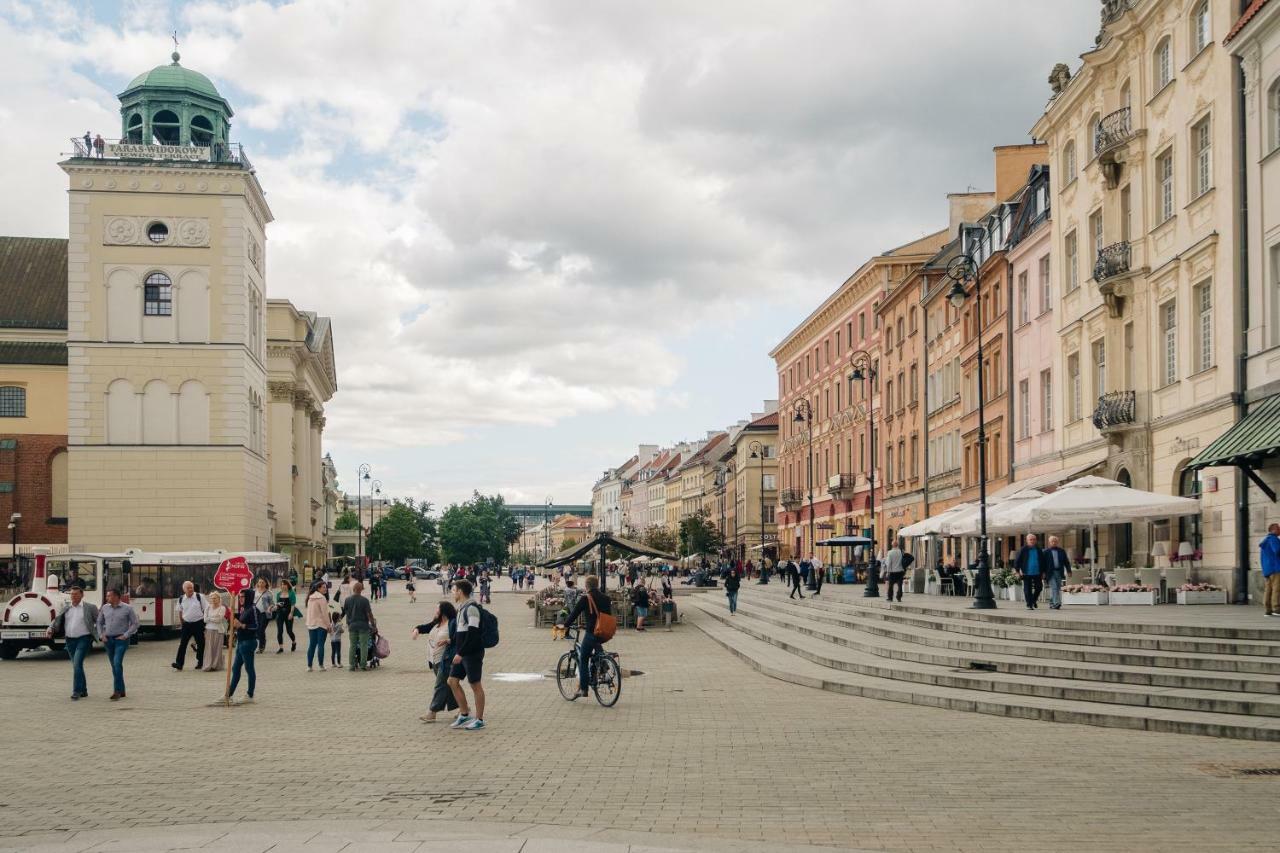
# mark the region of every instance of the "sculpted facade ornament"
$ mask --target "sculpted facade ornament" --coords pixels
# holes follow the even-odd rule
[[[268,381],[268,390],[273,401],[290,402],[293,400],[294,392],[294,387],[292,382],[277,381]]]
[[[168,246],[205,247],[209,246],[209,224],[206,218],[191,218],[144,216],[109,216],[104,218],[104,245]],[[162,236],[150,233],[153,224],[165,226]]]
[[[1071,79],[1071,75],[1069,67],[1064,63],[1058,63],[1053,68],[1049,75],[1048,80],[1054,96],[1058,95],[1064,90]]]

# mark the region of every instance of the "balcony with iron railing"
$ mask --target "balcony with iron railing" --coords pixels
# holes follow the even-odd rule
[[[1093,144],[1095,156],[1099,156],[1111,150],[1126,144],[1133,136],[1131,120],[1131,108],[1126,106],[1111,113],[1101,119],[1095,128]]]
[[[1092,422],[1097,429],[1104,431],[1111,428],[1129,425],[1136,423],[1136,394],[1134,390],[1109,392],[1099,397],[1092,418]]]
[[[832,475],[828,481],[828,493],[837,500],[847,500],[852,498],[857,485],[858,478],[857,474],[847,474],[843,473]]]
[[[801,490],[795,489],[785,489],[780,492],[779,501],[786,510],[793,510],[799,507],[805,501],[805,494]]]
[[[1131,247],[1129,241],[1121,241],[1100,249],[1094,265],[1093,276],[1096,282],[1100,285],[1109,280],[1128,274],[1131,270]]]
[[[159,162],[180,163],[185,165],[221,167],[232,167],[252,172],[253,168],[241,144],[212,142],[206,145],[184,145],[146,144],[128,139],[118,140],[102,140],[103,144],[99,149],[95,141],[81,137],[72,137],[72,157],[86,159],[155,163]]]

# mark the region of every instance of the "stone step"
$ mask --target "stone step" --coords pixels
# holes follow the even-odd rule
[[[882,657],[858,650],[842,642],[848,632],[833,628],[826,631],[795,626],[781,619],[766,619],[742,610],[731,616],[723,604],[709,602],[703,609],[712,616],[759,640],[770,643],[821,666],[892,680],[1013,694],[1040,696],[1044,698],[1259,717],[1280,717],[1280,701],[1231,691],[1195,690],[1073,680],[996,671],[992,672],[898,659],[890,664]]]
[[[738,625],[716,619],[703,600],[686,610],[687,620],[757,671],[783,681],[827,691],[940,708],[1027,719],[1248,740],[1280,741],[1280,719],[1146,707],[1138,707],[995,693],[987,691],[904,682],[821,666],[741,631]]]
[[[1271,647],[1263,644],[1171,639],[1166,637],[1114,632],[1095,636],[1075,631],[1053,630],[1031,626],[982,623],[967,620],[959,616],[960,611],[942,611],[945,615],[927,615],[903,605],[870,604],[834,599],[813,602],[805,598],[805,606],[897,624],[941,631],[973,637],[1097,650],[1110,655],[1148,655],[1168,666],[1280,675],[1280,647]]]
[[[895,608],[927,615],[955,618],[971,621],[1079,632],[1093,635],[1113,633],[1224,640],[1240,643],[1253,642],[1280,647],[1280,624],[1275,628],[1263,628],[1147,622],[1143,621],[1119,622],[1090,619],[1088,615],[1089,607],[1068,608],[1060,613],[1071,612],[1071,618],[1067,619],[1049,617],[1037,611],[1026,611],[1021,602],[999,602],[1000,609],[990,610],[952,609],[916,600],[895,604]],[[868,604],[888,604],[883,598],[857,600]],[[1047,592],[1041,603],[1047,608]],[[1156,608],[1176,606],[1157,604]],[[1136,606],[1133,610],[1151,610]],[[916,599],[930,597],[916,595]]]
[[[1148,683],[1154,686],[1179,686],[1210,689],[1225,689],[1264,693],[1280,693],[1280,682],[1274,676],[1280,673],[1280,663],[1225,655],[1195,657],[1170,653],[1097,648],[1038,642],[1034,636],[1025,641],[973,637],[948,631],[944,625],[933,622],[917,625],[882,619],[883,613],[859,608],[826,607],[824,603],[799,602],[782,598],[761,602],[760,606],[778,607],[799,617],[855,629],[869,635],[968,654],[979,661],[1007,657],[1020,660],[1031,669],[1062,666],[1061,662],[1083,664],[1104,673],[1111,669],[1130,671],[1150,671],[1150,681],[1135,680],[1129,683]],[[1225,681],[1223,685],[1180,683],[1178,679],[1194,677]],[[741,605],[750,606],[757,600],[753,599]],[[1104,677],[1095,680],[1125,680]],[[1027,669],[1027,674],[1040,674]]]

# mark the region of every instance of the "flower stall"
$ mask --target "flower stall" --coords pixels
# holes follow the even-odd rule
[[[1176,589],[1176,602],[1180,605],[1227,604],[1227,594],[1225,589],[1208,583],[1186,583]]]
[[[1067,605],[1108,605],[1108,587],[1092,584],[1071,584],[1062,587],[1062,604]]]
[[[1121,584],[1110,588],[1108,595],[1108,604],[1113,606],[1136,605],[1154,605],[1158,603],[1159,591],[1152,587],[1139,584]]]

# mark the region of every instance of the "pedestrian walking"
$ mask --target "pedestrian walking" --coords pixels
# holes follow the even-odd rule
[[[275,595],[271,592],[269,581],[265,578],[260,578],[256,581],[253,602],[258,612],[258,616],[254,624],[258,643],[256,651],[259,655],[265,652],[267,627],[270,623],[275,607]]]
[[[380,596],[382,599],[386,599],[388,595],[388,584],[389,576],[392,570],[389,566],[383,572],[380,582]]]
[[[354,582],[349,572],[344,571],[341,582],[338,588],[338,593],[335,597],[335,602],[339,602],[351,594]]]
[[[453,583],[453,597],[457,612],[455,619],[455,649],[448,683],[461,711],[450,728],[473,731],[485,728],[485,693],[482,683],[483,662],[485,649],[481,632],[482,615],[480,605],[472,599],[473,587],[470,581],[462,579]],[[469,683],[472,689],[476,713],[472,716],[462,684],[463,678]]]
[[[218,671],[223,664],[223,650],[226,644],[230,618],[230,609],[223,604],[221,594],[215,591],[209,594],[205,620],[205,671],[209,672]]]
[[[185,581],[182,587],[183,593],[175,602],[175,619],[180,625],[180,638],[176,657],[170,666],[177,671],[183,671],[188,643],[194,639],[197,670],[202,670],[205,650],[205,617],[208,604],[203,595],[197,593],[193,582]]]
[[[353,587],[352,594],[343,601],[342,612],[347,624],[350,648],[349,657],[349,671],[367,670],[371,635],[374,620],[370,601],[362,594],[364,590],[363,584],[357,580]]]
[[[900,541],[892,541],[884,556],[883,563],[883,575],[887,585],[886,590],[886,600],[891,602],[895,600],[894,595],[895,586],[897,591],[896,600],[901,603],[906,569],[903,563],[903,553]]]
[[[815,565],[811,568],[811,577],[813,584],[813,596],[817,596],[821,595],[822,587],[825,581],[825,566],[819,562],[815,561]]]
[[[325,671],[325,642],[332,624],[325,593],[327,588],[323,582],[317,582],[306,600],[306,625],[308,632],[307,668],[309,672],[313,670],[313,653],[321,671]]]
[[[1050,609],[1061,609],[1061,589],[1066,577],[1072,573],[1072,566],[1065,549],[1060,547],[1059,538],[1051,535],[1047,541],[1048,546],[1044,551],[1044,555],[1046,567],[1046,577],[1048,582]]]
[[[488,571],[481,574],[479,582],[480,600],[482,604],[491,604],[491,580]]]
[[[1266,616],[1280,616],[1280,523],[1273,523],[1268,526],[1268,533],[1259,544],[1260,551],[1261,569],[1265,584],[1264,595],[1264,610]]]
[[[785,573],[786,580],[790,583],[791,587],[789,598],[793,599],[797,598],[804,599],[803,593],[801,591],[801,575],[794,561],[788,560],[786,564]]]
[[[286,579],[281,579],[279,583],[279,590],[276,597],[275,612],[278,648],[276,654],[284,653],[283,638],[286,630],[291,641],[291,652],[296,651],[296,639],[293,627],[293,621],[297,612],[296,605],[296,593],[291,582]]]
[[[341,669],[342,663],[342,636],[345,631],[342,621],[342,615],[340,610],[335,610],[331,604],[329,614],[330,619],[329,638],[331,657],[331,666],[337,669]]]
[[[88,696],[86,679],[83,666],[83,661],[97,638],[98,610],[94,604],[84,601],[83,589],[79,584],[71,586],[69,594],[70,602],[57,616],[46,633],[46,637],[51,639],[59,635],[64,637],[65,647],[73,668],[73,688],[71,696],[72,701]]]
[[[124,676],[124,657],[133,636],[137,633],[139,626],[138,616],[130,604],[122,603],[120,591],[115,587],[106,591],[106,604],[98,611],[97,622],[97,635],[103,639],[113,675],[113,692],[110,697],[112,702],[126,697],[126,686]]]
[[[380,598],[382,587],[382,569],[378,566],[374,566],[369,574],[369,589],[371,600],[377,600]]]
[[[724,587],[728,601],[729,610],[731,614],[736,613],[739,593],[741,581],[737,573],[731,570],[726,578]]]
[[[243,670],[247,675],[247,697],[245,702],[253,702],[256,688],[255,654],[260,653],[258,624],[263,617],[257,605],[252,591],[242,590],[237,611],[233,616],[232,624],[235,631],[236,642],[230,682],[227,697],[229,701],[234,696],[240,681]],[[270,596],[270,591],[268,587],[265,592]]]
[[[416,590],[415,579],[411,573],[406,581],[405,589],[408,595],[410,603],[416,603]]]
[[[1014,562],[1015,570],[1022,580],[1026,610],[1037,610],[1039,596],[1043,588],[1044,571],[1047,564],[1043,550],[1038,545],[1038,540],[1035,534],[1027,534],[1024,545],[1019,549]]]
[[[440,711],[451,711],[459,707],[448,682],[452,658],[455,652],[454,642],[456,611],[451,602],[441,600],[431,622],[416,627],[411,634],[415,639],[422,634],[426,634],[428,641],[429,668],[434,675],[434,684],[427,714],[419,717],[424,722],[435,722]]]

